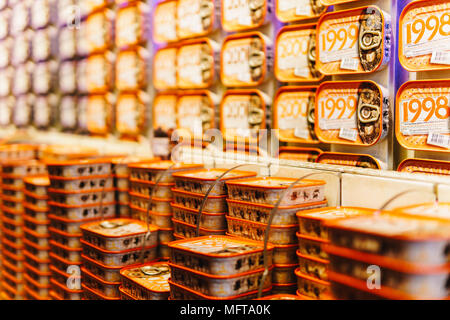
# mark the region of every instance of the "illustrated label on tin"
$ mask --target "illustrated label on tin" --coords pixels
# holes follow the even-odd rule
[[[260,84],[264,79],[267,67],[265,44],[263,39],[258,36],[245,36],[226,40],[222,47],[221,72],[222,81],[225,86],[252,86]]]
[[[384,102],[382,89],[372,81],[351,81],[349,82],[326,82],[319,87],[316,97],[316,133],[320,141],[327,143],[353,144],[360,145],[371,145],[377,142],[386,132],[384,125]]]
[[[158,50],[154,56],[154,68],[153,72],[154,80],[154,84],[155,88],[159,90],[172,89],[177,87],[177,79],[176,74],[177,70],[176,66],[177,54],[177,48],[165,48],[165,49]]]
[[[191,94],[182,96],[178,99],[177,108],[177,129],[186,130],[191,134],[197,135],[198,134],[201,136],[205,131],[213,127],[214,119],[214,105],[212,105],[210,98],[204,94]]]
[[[136,90],[141,87],[146,85],[146,71],[144,59],[145,55],[143,51],[123,51],[118,54],[116,64],[116,85],[117,89],[122,91],[127,90]]]
[[[265,103],[262,97],[258,95],[256,91],[250,91],[246,92],[228,92],[224,97],[221,106],[221,130],[227,140],[256,138],[258,129],[264,129],[265,121]]]
[[[436,69],[446,69],[450,68],[450,1],[422,1],[418,3],[412,3],[406,7],[402,13],[400,20],[400,44],[399,49],[400,61],[405,68],[411,71],[422,71]]]
[[[170,131],[176,129],[176,112],[177,96],[175,95],[163,94],[165,95],[159,95],[155,97],[153,105],[153,123],[154,133],[155,137],[170,137],[169,135]]]
[[[117,130],[123,134],[138,135],[142,127],[143,121],[145,117],[144,111],[144,107],[135,94],[121,94],[118,99],[116,108],[117,116]]]
[[[112,21],[111,14],[113,13],[107,10],[104,10],[91,15],[87,18],[86,30],[87,40],[90,53],[104,50],[111,46],[112,42]]]
[[[439,151],[444,151],[450,149],[450,81],[437,81],[411,81],[404,84],[399,90],[397,102],[397,137],[400,143],[406,148]]]
[[[116,20],[116,46],[120,48],[128,46],[136,45],[145,41],[146,20],[145,17],[149,14],[149,10],[148,6],[140,2],[136,4],[128,7],[119,9]]]
[[[267,11],[267,0],[222,0],[222,23],[223,29],[229,32],[234,31],[240,31],[260,26],[265,22]]]
[[[282,88],[277,96],[274,106],[275,117],[274,126],[275,129],[279,129],[279,140],[285,142],[319,142],[315,139],[314,126],[315,94],[315,88],[308,88],[286,89],[286,91]]]
[[[326,11],[326,6],[322,4],[319,0],[277,0],[276,9],[276,14],[279,20],[283,22],[291,22],[300,20],[304,19],[308,19],[316,17]]]
[[[153,25],[154,35],[154,42],[161,43],[172,42],[177,40],[176,27],[176,9],[177,1],[166,1],[158,4],[154,12],[154,21]]]
[[[177,54],[177,84],[179,88],[187,89],[192,88],[207,88],[212,81],[214,64],[214,56],[211,47],[205,42],[182,46],[181,46]]]
[[[207,34],[212,30],[214,19],[214,0],[179,0],[177,6],[177,33],[180,38],[190,38]]]
[[[328,75],[372,72],[385,65],[389,62],[390,46],[386,45],[385,39],[390,37],[390,17],[375,6],[363,8],[341,11],[326,14],[321,19],[317,28],[318,37],[317,64],[318,70],[324,74]]]
[[[111,65],[109,60],[106,54],[97,54],[90,56],[87,60],[87,68],[86,66],[87,74],[87,87],[89,92],[103,92],[108,90],[111,84]]]
[[[108,113],[112,111],[109,110],[108,103],[105,96],[101,95],[96,95],[92,96],[89,96],[87,106],[87,128],[91,133],[102,134],[106,134],[108,131]]]
[[[316,69],[315,62],[315,43],[316,35],[313,25],[308,25],[310,26],[305,28],[301,27],[297,29],[282,29],[277,39],[276,46],[275,69],[275,75],[279,81],[288,82],[315,81],[319,80],[322,76]]]

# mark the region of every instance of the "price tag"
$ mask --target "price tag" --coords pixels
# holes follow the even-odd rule
[[[449,135],[445,135],[438,133],[430,133],[429,135],[428,133],[427,144],[444,148],[450,148],[450,137]]]
[[[341,61],[340,68],[342,69],[355,71],[358,70],[359,60],[351,57],[344,57]]]
[[[355,129],[341,128],[339,132],[339,138],[345,139],[351,141],[356,141],[358,134],[357,130]]]
[[[419,3],[412,3],[405,8],[399,23],[399,55],[400,61],[408,70],[415,71],[421,71],[446,68],[449,68],[450,64],[450,1],[422,1]]]

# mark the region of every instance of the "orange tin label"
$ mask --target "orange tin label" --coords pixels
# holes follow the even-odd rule
[[[146,105],[150,102],[148,97],[145,93],[141,92],[137,94],[129,93],[131,94],[120,94],[117,101],[116,108],[116,126],[118,131],[123,134],[133,135],[137,135],[141,132],[146,121]]]
[[[254,32],[249,33],[233,35],[227,37],[224,41],[221,53],[221,79],[223,84],[228,87],[247,86],[255,86],[264,82],[266,75],[271,68],[273,59],[272,52],[272,47],[269,43],[268,39],[260,33]]]
[[[449,152],[450,144],[450,109],[449,105],[450,97],[450,80],[425,80],[421,81],[410,81],[403,84],[400,88],[397,94],[396,104],[396,135],[399,142],[402,146],[408,149]]]
[[[104,54],[98,54],[90,56],[87,60],[86,73],[87,88],[90,93],[102,93],[107,92],[111,88],[112,82],[112,73],[111,52],[108,52]]]
[[[416,159],[406,159],[399,164],[397,171],[401,172],[416,173],[428,174],[433,175],[450,176],[450,161],[429,160],[423,159]]]
[[[349,74],[373,72],[388,64],[390,57],[390,45],[391,31],[390,16],[375,6],[368,6],[354,9],[334,12],[323,15],[319,21],[317,28],[317,55],[316,59],[317,69],[322,73],[326,75]]]
[[[156,96],[153,102],[153,127],[155,131],[155,134],[158,134],[158,136],[168,136],[170,130],[176,129],[176,112],[177,96],[174,94],[161,94]]]
[[[110,102],[107,96],[101,95],[93,95],[88,97],[86,114],[87,118],[87,128],[90,133],[97,134],[107,134],[109,130],[109,126],[111,122],[111,115],[112,111]]]
[[[200,40],[180,46],[177,55],[177,62],[176,66],[177,70],[177,87],[183,89],[189,89],[206,88],[212,85],[215,74],[214,67],[215,69],[214,52],[213,44],[210,40],[206,39],[204,40]]]
[[[176,23],[176,11],[177,1],[168,0],[170,1],[165,1],[158,4],[156,6],[153,17],[153,38],[155,42],[160,43],[164,43],[173,42],[177,40]]]
[[[386,90],[372,81],[344,81],[340,82],[325,82],[318,87],[316,97],[315,124],[315,131],[318,138],[321,142],[352,145],[369,146],[374,144],[386,136],[387,132],[388,110],[388,102],[386,94]]]
[[[148,5],[142,2],[135,2],[126,7],[118,9],[116,20],[116,26],[115,43],[118,48],[128,47],[137,45],[146,41],[146,32],[148,19],[146,18],[151,13]]]
[[[330,152],[322,152],[317,158],[316,162],[318,163],[335,165],[346,166],[375,169],[381,169],[380,163],[373,157],[369,155],[357,154],[344,153]]]
[[[268,12],[272,10],[273,0],[222,0],[222,5],[221,20],[223,29],[228,32],[241,31],[256,28],[262,26],[267,20]]]
[[[285,142],[314,143],[318,143],[314,130],[315,116],[315,93],[316,87],[282,87],[277,93],[274,103],[273,114],[274,119],[273,128],[278,130],[276,132],[280,141]]]
[[[318,81],[322,79],[323,75],[316,70],[316,33],[314,23],[309,25],[291,26],[285,27],[281,29],[277,37],[275,47],[276,52],[274,69],[277,80],[284,82],[307,82]]]
[[[179,97],[177,104],[177,117],[177,128],[181,131],[187,133],[187,136],[194,137],[201,137],[207,130],[215,127],[214,123],[215,115],[215,106],[217,102],[217,98],[212,93],[205,91],[197,92],[185,93]]]
[[[324,1],[316,0],[276,0],[276,15],[279,20],[285,23],[298,21],[308,19],[316,18],[327,11],[327,5],[323,4]]]
[[[147,85],[147,63],[149,56],[147,52],[144,48],[139,48],[139,50],[125,51],[120,52],[117,56],[116,65],[116,86],[119,91],[134,91],[144,87]]]
[[[416,1],[411,3],[405,7],[400,17],[399,24],[399,59],[403,67],[409,71],[413,72],[442,69],[449,69],[450,59],[450,1],[437,0],[435,1]]]
[[[161,49],[155,53],[153,61],[153,82],[156,89],[159,90],[175,89],[177,86],[176,68],[177,54],[177,48],[173,47]]]
[[[225,139],[233,141],[236,140],[255,140],[258,136],[258,131],[265,128],[266,106],[268,99],[263,93],[258,90],[228,90],[225,94],[222,100],[220,110],[221,110],[220,127]]]
[[[87,43],[88,49],[90,53],[95,52],[103,51],[109,48],[112,44],[113,38],[112,27],[112,23],[113,15],[112,11],[106,9],[89,15],[86,21],[86,28]]]
[[[216,23],[215,9],[218,4],[217,0],[178,0],[177,5],[177,35],[182,39],[204,36],[212,32]]]

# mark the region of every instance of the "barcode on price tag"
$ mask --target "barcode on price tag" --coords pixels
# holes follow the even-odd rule
[[[298,77],[307,78],[309,77],[310,73],[309,68],[305,67],[299,68],[297,66],[294,70],[294,75]]]
[[[356,71],[358,68],[359,62],[360,61],[356,59],[351,57],[345,57],[341,59],[340,69],[342,69]]]
[[[434,51],[432,54],[430,61],[433,64],[439,64],[450,65],[450,52],[442,51]]]
[[[427,144],[436,146],[444,148],[449,148],[450,146],[450,136],[437,133],[429,133],[428,135]]]
[[[299,128],[295,128],[294,131],[294,136],[298,138],[304,139],[306,140],[310,138],[310,134],[308,129]]]
[[[341,128],[339,132],[339,138],[346,139],[344,140],[356,141],[357,137],[357,130],[348,128]]]

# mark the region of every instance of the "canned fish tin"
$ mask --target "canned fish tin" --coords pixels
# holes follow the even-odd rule
[[[330,285],[328,281],[321,280],[301,273],[299,268],[295,270],[297,278],[299,293],[308,297],[319,300],[328,300],[332,299]]]
[[[329,237],[333,245],[340,246],[366,253],[398,259],[408,262],[425,266],[431,266],[442,265],[448,262],[449,257],[448,246],[448,242],[450,235],[449,229],[450,225],[431,219],[416,218],[411,216],[388,214],[365,216],[347,219],[340,219],[325,223],[329,231]]]
[[[33,71],[32,78],[32,82],[33,92],[40,95],[47,95],[54,91],[56,86],[56,79],[55,79],[57,67],[58,66],[56,61],[48,61],[46,62],[37,63]]]
[[[262,243],[246,239],[239,239],[234,237],[224,236],[205,236],[200,238],[179,240],[167,244],[171,249],[171,262],[180,266],[212,275],[227,275],[240,274],[259,269],[263,266],[263,247]],[[269,244],[267,247],[267,252],[270,265],[272,260],[273,245]]]
[[[59,88],[63,94],[72,94],[76,92],[77,87],[76,66],[77,66],[75,61],[65,61],[59,64]]]
[[[402,214],[419,218],[434,219],[445,222],[450,222],[450,202],[444,202],[442,203],[427,203],[419,204],[398,208],[393,211],[398,214]]]
[[[56,9],[57,5],[55,0],[33,0],[30,11],[31,19],[31,26],[34,30],[44,28],[48,26],[57,22],[57,14]]]
[[[302,254],[298,250],[297,252],[299,267],[299,271],[303,274],[322,280],[327,281],[328,277],[329,262],[328,260],[322,259],[315,257]]]
[[[56,38],[57,30],[53,27],[48,27],[48,28],[35,31],[32,38],[32,57],[35,62],[44,61],[48,60],[51,58],[56,56],[57,49],[57,45]]]
[[[33,97],[30,95],[25,95],[32,92],[32,77],[33,69],[34,65],[28,61],[28,63],[19,65],[19,66],[15,67],[15,71],[13,81],[13,87],[12,87],[14,95],[21,95],[18,97],[16,97],[16,106],[20,105],[21,110],[31,111],[31,107],[24,109],[21,107],[28,102],[26,101],[31,101]]]
[[[87,88],[90,93],[103,93],[108,91],[112,88],[113,82],[113,56],[111,52],[105,52],[107,53],[91,55],[87,60],[87,64],[86,68],[87,72]]]
[[[24,63],[31,58],[31,53],[32,37],[33,35],[31,31],[27,31],[29,32],[24,32],[19,34],[14,37],[13,48],[11,58],[11,62],[13,66],[17,66]]]
[[[4,40],[9,34],[10,25],[11,11],[9,8],[5,8],[7,9],[0,11],[0,40]]]
[[[76,84],[77,94],[79,95],[88,94],[87,79],[87,59],[82,59],[77,61],[76,66]]]
[[[121,267],[116,267],[106,266],[82,254],[83,263],[83,267],[91,273],[95,275],[105,281],[110,282],[117,282],[121,280],[120,273]]]
[[[5,68],[9,66],[11,61],[11,56],[13,44],[13,42],[12,38],[7,38],[1,41],[0,42],[0,66],[1,68]]]
[[[116,282],[109,282],[105,281],[89,272],[83,267],[81,267],[83,285],[88,288],[97,293],[98,292],[103,295],[110,298],[119,298],[120,294],[118,288],[121,283],[120,281]]]
[[[128,48],[143,44],[147,41],[147,34],[149,26],[149,21],[150,9],[149,5],[143,2],[133,2],[118,8],[115,24],[115,45],[120,49]]]
[[[113,45],[113,24],[114,14],[110,9],[105,9],[100,11],[90,14],[86,20],[86,28],[87,42],[88,48],[89,53],[99,52],[107,50]]]
[[[177,87],[181,89],[195,89],[206,88],[212,86],[217,78],[218,68],[218,58],[220,47],[218,43],[206,38],[201,38],[203,39],[192,40],[181,43],[178,49],[176,65],[177,71]]]
[[[192,138],[201,138],[207,130],[215,128],[215,114],[216,106],[220,103],[220,98],[216,95],[209,91],[203,90],[197,91],[184,91],[182,95],[178,97],[176,108],[177,131],[179,131],[181,136],[187,135],[185,136]],[[200,137],[198,132],[201,127],[201,132]]]
[[[273,205],[276,204],[280,197],[289,186],[297,180],[294,178],[270,177],[258,177],[226,182],[228,190],[228,197],[231,199],[251,202],[256,203]],[[324,201],[324,191],[325,181],[321,180],[310,180],[306,179],[296,183],[285,195],[279,205],[285,206],[296,205],[304,203],[309,203]]]
[[[419,3],[409,3],[403,10],[400,16],[399,23],[399,58],[400,62],[404,68],[411,72],[449,69],[449,52],[448,43],[450,36],[448,29],[450,21],[450,1],[440,0],[436,1],[422,1]]]
[[[315,134],[315,109],[316,87],[295,87],[287,86],[279,89],[276,95],[274,103],[274,121],[273,126],[280,141],[284,142],[305,143],[310,143],[315,144],[319,143]]]
[[[67,192],[49,189],[49,195],[52,200],[60,204],[71,206],[79,206],[91,204],[97,204],[103,198],[103,203],[110,203],[114,201],[114,189],[98,190],[91,190],[87,192]]]
[[[396,102],[396,123],[395,130],[397,139],[402,146],[408,149],[430,151],[445,152],[449,152],[450,144],[450,110],[449,106],[450,86],[450,80],[423,80],[419,81],[409,81],[403,84],[398,91]]]
[[[167,47],[159,50],[155,52],[153,60],[153,81],[154,87],[158,90],[168,90],[177,88],[177,70],[176,66],[177,54],[177,47]]]
[[[229,172],[216,183],[216,180],[225,173],[228,169],[207,169],[193,170],[185,172],[174,173],[173,175],[175,182],[175,187],[181,190],[203,194],[206,194],[207,191],[210,191],[209,195],[213,196],[226,195],[227,191],[225,181],[247,178],[256,176],[255,172],[235,170]],[[210,190],[209,189],[214,183],[214,188]]]
[[[219,27],[220,5],[220,0],[179,0],[177,3],[177,15],[176,19],[177,25],[177,34],[180,39],[185,39],[208,35],[215,31]]]
[[[75,36],[76,44],[76,54],[78,57],[82,57],[84,58],[88,56],[90,51],[87,32],[87,22],[87,20],[80,21],[79,26],[76,30]]]
[[[126,93],[122,93],[117,97],[116,112],[116,127],[119,132],[124,135],[137,136],[143,131],[147,121],[147,106],[150,102],[149,96],[144,92],[141,91],[136,94],[132,93],[128,94]]]
[[[252,240],[259,241],[264,241],[265,233],[267,228],[267,224],[232,217],[227,215],[226,217],[228,226],[228,233],[234,235],[241,237],[248,238]],[[298,229],[298,225],[297,224],[293,225],[271,225],[269,236],[269,242],[275,245],[284,245],[295,244],[297,241],[296,236],[296,232]]]
[[[14,69],[10,67],[8,67],[8,68],[0,70],[0,96],[5,99],[3,99],[6,103],[7,101],[5,98],[9,96],[12,92],[12,83],[13,79]]]
[[[173,233],[184,238],[193,238],[197,237],[196,226],[191,224],[186,223],[182,221],[179,221],[175,219],[172,219],[173,225]],[[199,236],[206,236],[225,235],[226,230],[225,229],[219,230],[212,230],[203,228],[199,228]]]
[[[223,29],[228,32],[240,31],[257,28],[269,22],[272,17],[271,13],[273,12],[274,2],[273,0],[250,0],[246,1],[232,0],[222,0],[221,20]]]
[[[77,33],[76,35],[77,29],[68,27],[64,27],[59,29],[58,42],[58,54],[61,60],[72,59],[77,56]]]
[[[158,180],[162,183],[173,183],[174,181],[172,174],[176,172],[183,171],[199,169],[203,168],[203,164],[181,163],[182,162],[177,163],[167,160],[168,161],[150,162],[152,163],[147,162],[131,164],[129,165],[130,171],[130,178],[134,179],[145,180],[155,182]]]
[[[237,34],[228,36],[223,42],[221,54],[221,80],[224,85],[228,87],[242,87],[256,86],[261,84],[268,79],[273,67],[273,47],[271,41],[266,36],[259,32],[249,32],[247,33]]]
[[[291,284],[296,282],[295,270],[299,265],[296,263],[292,264],[274,264],[273,267],[274,267],[272,271],[272,280],[273,284]]]
[[[160,94],[156,95],[153,101],[152,115],[153,123],[154,137],[163,137],[170,138],[172,131],[176,129],[176,106],[178,98],[176,94],[172,94]]]
[[[351,145],[366,146],[370,146],[375,144],[386,136],[388,131],[389,117],[389,101],[387,95],[387,90],[374,82],[368,81],[323,82],[317,90],[316,97],[316,103],[315,118],[316,122],[315,131],[318,138],[321,142]]]
[[[401,172],[418,173],[436,175],[446,176],[450,176],[450,161],[443,161],[423,159],[418,159],[412,158],[414,159],[406,159],[399,164],[397,171]]]
[[[157,4],[154,10],[153,19],[153,38],[155,42],[160,44],[164,43],[173,42],[178,40],[176,26],[176,13],[177,1],[170,0],[166,0]]]
[[[328,4],[324,4],[324,1],[318,0],[302,0],[298,1],[292,0],[276,0],[276,5],[275,12],[278,19],[279,20],[284,23],[295,22],[304,20],[317,18],[326,12],[328,8]]]
[[[142,247],[144,241],[146,246],[153,246],[157,244],[157,233],[158,229],[156,226],[152,225],[147,226],[143,221],[121,218],[119,219],[111,219],[93,222],[82,225],[80,228],[83,234],[83,239],[93,245],[105,250],[114,251],[121,251]],[[151,232],[150,237],[145,236],[148,231]]]
[[[148,68],[149,52],[142,47],[128,51],[122,51],[118,53],[115,68],[116,69],[115,84],[118,91],[136,91],[147,86],[148,82],[148,75],[149,71]]]
[[[181,205],[188,208],[195,209],[199,210],[205,196],[206,195],[196,193],[188,192],[174,188],[172,190],[174,198],[174,203]],[[220,196],[209,196],[205,202],[203,210],[210,213],[222,213],[227,211],[226,199],[227,195],[222,195]]]
[[[261,138],[260,131],[266,128],[266,113],[270,110],[271,100],[269,96],[258,90],[254,89],[242,90],[237,89],[233,90],[227,90],[222,99],[220,107],[220,129],[226,141],[256,141]]]
[[[146,261],[150,261],[155,259],[157,255],[157,245],[147,247],[143,250],[142,248],[138,248],[120,251],[110,251],[102,249],[91,244],[83,240],[80,240],[82,244],[83,250],[83,254],[90,258],[107,266],[125,266],[138,263],[142,259],[141,254]]]
[[[82,234],[78,233],[73,234],[62,231],[55,228],[49,227],[49,233],[52,240],[60,244],[70,248],[81,248],[81,244],[80,239],[81,235]]]
[[[279,159],[288,160],[292,160],[308,162],[316,162],[317,157],[322,153],[322,150],[315,148],[309,148],[289,147],[280,147],[279,150]]]
[[[257,290],[264,269],[259,269],[240,274],[236,274],[229,276],[222,276],[212,275],[182,267],[173,263],[169,263],[171,270],[171,281],[182,286],[188,287],[194,291],[210,296],[224,298]],[[266,289],[271,286],[272,266],[263,286]],[[237,282],[241,285],[236,285]]]
[[[270,215],[274,207],[273,205],[268,205],[242,201],[238,200],[227,199],[228,207],[228,214],[232,217],[243,219],[255,222],[267,223]],[[325,200],[320,202],[308,204],[303,204],[291,206],[280,206],[274,214],[271,222],[275,225],[290,225],[298,223],[296,213],[311,210],[311,209],[323,207],[327,205],[327,201]]]
[[[16,98],[16,102],[13,113],[13,122],[16,127],[20,128],[24,128],[28,127],[31,123],[32,115],[32,109],[35,98],[34,95],[29,94],[25,94],[20,96]],[[23,79],[25,81],[29,81],[24,79]]]
[[[317,158],[316,162],[319,163],[335,165],[344,166],[349,166],[362,168],[379,169],[383,169],[380,163],[377,159],[370,155],[360,154],[345,153],[331,152],[322,152]]]
[[[122,281],[122,286],[123,290],[137,300],[167,300],[169,296],[170,290],[168,280],[170,277],[170,270],[168,264],[164,262],[151,262],[124,268],[120,270],[120,277]]]
[[[80,177],[68,178],[57,176],[49,176],[50,180],[50,186],[53,190],[70,191],[85,191],[99,189],[104,188],[109,189],[113,188],[113,177],[109,175],[105,175],[101,176],[91,175],[92,176]]]
[[[389,15],[375,6],[369,6],[329,13],[322,16],[318,23],[317,32],[316,66],[321,73],[327,75],[350,74],[367,73],[376,71],[381,69],[387,65],[390,59],[391,51],[391,19]]]
[[[104,95],[89,95],[87,103],[87,129],[91,134],[106,135],[110,132],[112,124],[113,111],[112,100],[111,102],[112,97],[108,94]]]
[[[200,223],[200,227],[204,229],[217,230],[222,230],[226,229],[226,224],[225,213],[211,213],[203,212]],[[192,209],[173,203],[171,203],[173,213],[173,217],[178,220],[193,225],[197,225],[198,221],[198,210]]]
[[[30,10],[31,1],[21,1],[15,3],[12,7],[11,24],[10,31],[13,36],[17,35],[21,32],[27,29],[30,25],[30,15],[29,8]]]
[[[448,291],[445,284],[448,278],[448,267],[429,269],[418,266],[406,264],[401,261],[391,260],[382,257],[370,255],[366,255],[354,250],[350,250],[330,245],[325,248],[329,252],[330,258],[330,268],[332,272],[332,277],[342,275],[355,280],[367,283],[369,275],[366,271],[374,263],[374,259],[377,259],[377,264],[383,274],[381,281],[379,290],[376,292],[381,296],[396,299],[444,299],[448,297]]]
[[[308,24],[304,25],[283,27],[277,35],[275,47],[276,47],[275,62],[274,72],[277,79],[282,82],[316,82],[321,80],[325,77],[316,69],[316,24]]]

